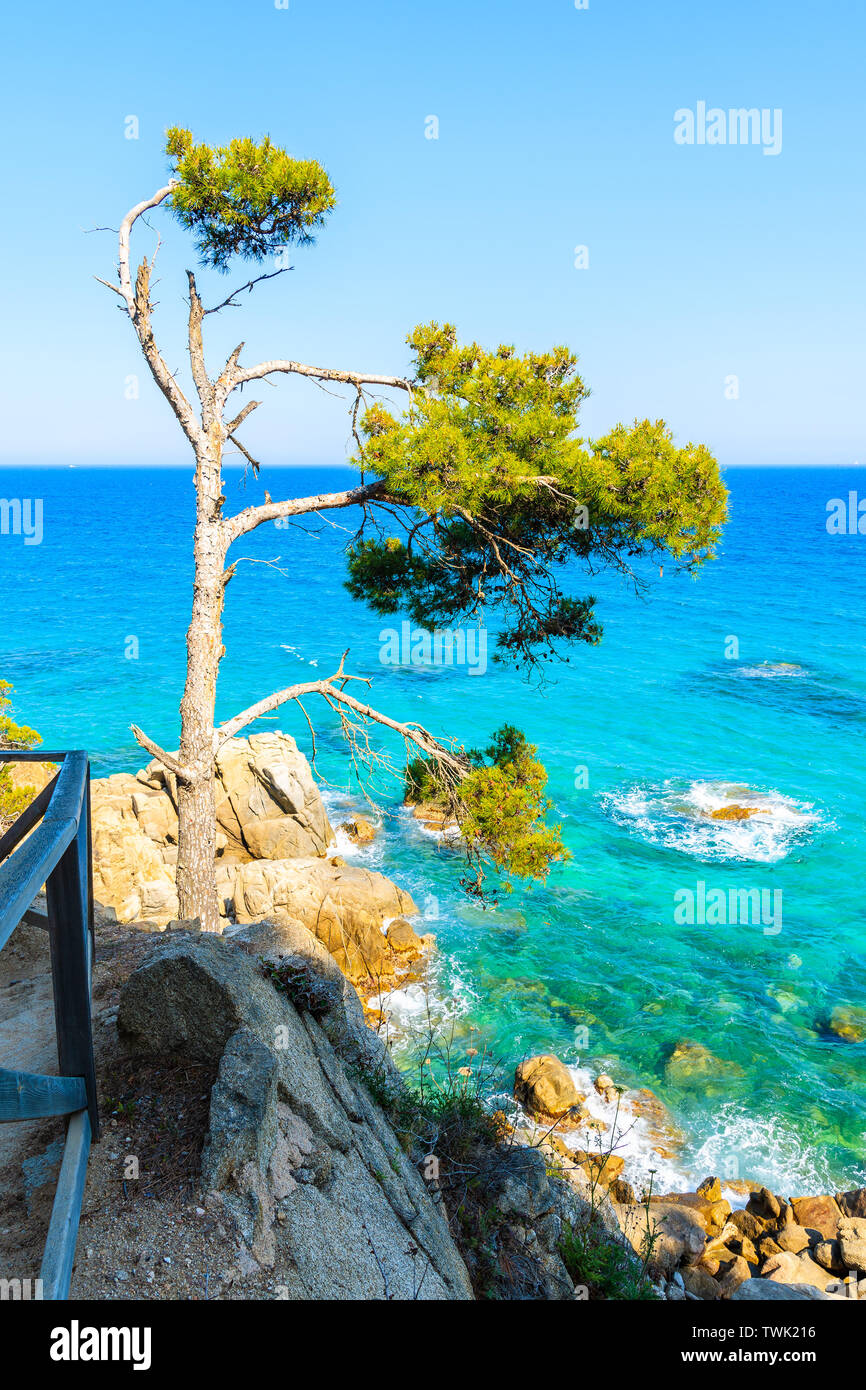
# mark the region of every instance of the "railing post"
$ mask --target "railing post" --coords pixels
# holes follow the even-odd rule
[[[91,1025],[91,928],[90,867],[88,835],[89,785],[76,834],[46,883],[59,1070],[61,1075],[83,1077],[87,1092],[90,1127],[94,1141],[100,1135]]]

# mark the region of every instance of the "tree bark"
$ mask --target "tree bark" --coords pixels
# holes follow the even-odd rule
[[[221,621],[224,592],[225,547],[221,519],[221,438],[214,427],[206,444],[197,453],[196,481],[197,511],[194,545],[195,568],[192,613],[187,635],[187,667],[184,693],[180,704],[181,721],[180,762],[192,771],[192,779],[178,782],[178,840],[177,887],[181,919],[199,917],[203,931],[221,931],[215,879],[216,834],[214,744],[215,697],[218,668],[222,653]]]

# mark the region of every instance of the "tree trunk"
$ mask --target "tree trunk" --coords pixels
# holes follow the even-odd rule
[[[220,514],[222,505],[220,443],[215,434],[198,455],[196,472],[197,512],[194,545],[195,570],[192,615],[187,634],[187,671],[181,710],[180,762],[196,773],[193,782],[178,781],[178,857],[176,878],[181,919],[199,917],[203,931],[221,931],[215,876],[216,832],[214,784],[214,725],[217,672],[222,653],[221,630],[225,551]]]

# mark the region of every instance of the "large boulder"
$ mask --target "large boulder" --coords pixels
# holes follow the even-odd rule
[[[560,1119],[572,1112],[579,1110],[585,1097],[578,1092],[572,1077],[564,1063],[555,1056],[544,1054],[524,1060],[516,1068],[514,1083],[514,1096],[529,1114],[540,1119]]]
[[[215,804],[222,847],[234,858],[283,858],[324,854],[335,838],[308,762],[291,736],[274,731],[225,741],[216,755]],[[136,782],[138,794],[149,791],[168,800],[171,810],[159,813],[176,826],[177,790],[176,778],[155,759],[127,782]],[[152,807],[145,810],[150,819],[156,814]]]
[[[840,1220],[838,1227],[838,1237],[842,1260],[849,1270],[858,1270],[866,1275],[866,1219],[845,1217]]]
[[[797,1253],[782,1250],[779,1254],[771,1256],[764,1264],[761,1273],[763,1279],[784,1284],[810,1284],[823,1292],[827,1290],[828,1286],[836,1282],[832,1275],[811,1258],[807,1252]]]
[[[246,849],[254,859],[283,859],[324,854],[335,838],[308,763],[291,736],[275,731],[227,741],[218,752],[216,760],[216,800],[217,818],[233,845]]]
[[[690,1208],[696,1212],[709,1237],[717,1237],[725,1227],[731,1212],[731,1205],[727,1200],[713,1195],[707,1196],[700,1193],[672,1193],[665,1195],[654,1196],[649,1199],[652,1210],[662,1205],[668,1206],[672,1204]]]
[[[839,1205],[832,1195],[819,1195],[812,1197],[805,1197],[792,1200],[791,1205],[796,1222],[811,1232],[817,1232],[823,1241],[831,1241],[835,1239],[839,1221],[842,1215]]]
[[[866,1218],[866,1188],[862,1188],[836,1194],[836,1200],[842,1214],[848,1217],[861,1218]]]
[[[473,1297],[467,1270],[452,1240],[441,1204],[435,1203],[417,1167],[405,1153],[386,1116],[357,1076],[359,1069],[400,1085],[385,1047],[371,1033],[369,1045],[379,1053],[360,1069],[355,1049],[344,1044],[354,1034],[336,992],[312,993],[316,948],[301,932],[293,936],[299,960],[307,951],[311,980],[277,989],[253,956],[274,948],[269,928],[262,928],[260,943],[251,929],[243,946],[231,938],[173,932],[160,939],[154,954],[128,978],[121,995],[117,1029],[127,1049],[138,1054],[178,1055],[218,1065],[201,1165],[202,1205],[235,1233],[247,1254],[291,1300],[447,1300]]]
[[[234,884],[226,869],[240,860],[322,856],[335,838],[307,761],[291,736],[274,732],[226,741],[216,758],[216,785],[218,876],[223,899],[231,899]],[[175,881],[178,833],[176,778],[155,760],[136,775],[118,774],[92,782],[94,895],[100,904],[113,909],[121,922],[144,918],[163,924],[179,916]]]
[[[708,1233],[706,1216],[701,1208],[665,1198],[651,1202],[649,1213],[642,1203],[614,1208],[624,1236],[641,1259],[649,1256],[649,1267],[653,1274],[672,1275],[679,1267],[697,1264],[705,1251]]]
[[[822,1291],[810,1284],[787,1284],[763,1278],[753,1278],[741,1284],[731,1295],[732,1301],[802,1301],[832,1299],[837,1296]]]
[[[300,922],[310,929],[334,957],[339,967],[354,982],[388,980],[394,975],[398,960],[403,964],[417,952],[402,934],[392,947],[385,933],[389,920],[418,912],[412,898],[384,876],[363,868],[321,859],[292,859],[273,862],[259,861],[237,865],[234,870],[230,908],[238,924],[267,919],[279,922],[289,918]]]

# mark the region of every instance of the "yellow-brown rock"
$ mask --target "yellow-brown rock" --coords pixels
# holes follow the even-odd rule
[[[257,861],[235,866],[232,903],[236,921],[246,923],[284,915],[301,921],[320,939],[352,982],[391,980],[395,969],[395,955],[383,931],[385,920],[418,912],[412,898],[384,876],[353,865],[338,866],[322,859],[295,858],[282,861]],[[401,952],[403,960],[412,953]]]
[[[367,819],[360,815],[356,815],[350,820],[343,823],[340,828],[344,831],[350,840],[357,844],[369,844],[376,838],[377,831],[375,826]]]
[[[546,1054],[527,1059],[519,1064],[515,1073],[514,1090],[515,1098],[532,1116],[560,1118],[581,1105],[585,1097],[578,1092],[570,1073],[563,1063],[555,1056]]]

